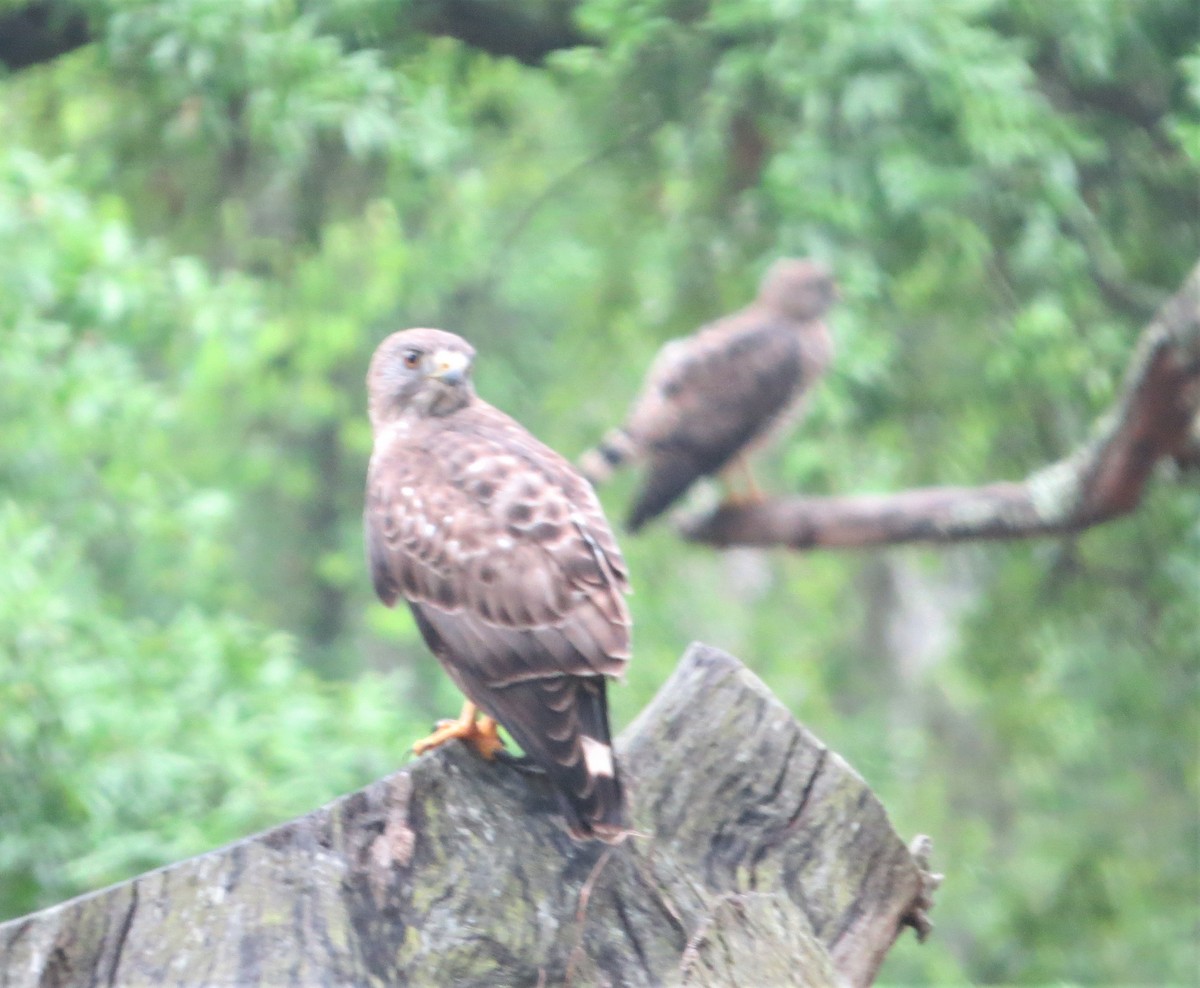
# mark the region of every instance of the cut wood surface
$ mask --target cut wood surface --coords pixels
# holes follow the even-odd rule
[[[935,877],[927,872],[927,840],[906,848],[863,779],[796,722],[759,679],[734,658],[707,646],[693,645],[664,689],[618,740],[638,835],[618,847],[575,843],[565,834],[546,781],[508,764],[486,763],[455,743],[415,761],[405,769],[292,822],[209,853],[0,926],[0,986],[131,984],[307,985],[340,984],[495,986],[576,985],[862,985],[870,982],[896,936],[909,924],[924,935]]]

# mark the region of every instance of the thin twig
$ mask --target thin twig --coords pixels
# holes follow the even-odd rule
[[[565,982],[568,987],[572,984],[576,966],[583,952],[583,938],[587,912],[592,892],[600,874],[615,850],[617,846],[610,846],[600,855],[580,890],[575,918],[578,925],[576,940],[567,964]]]

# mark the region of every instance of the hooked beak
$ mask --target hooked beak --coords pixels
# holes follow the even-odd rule
[[[454,386],[462,383],[466,378],[469,365],[469,359],[467,355],[458,351],[443,350],[437,352],[433,355],[432,366],[429,376],[448,385]]]

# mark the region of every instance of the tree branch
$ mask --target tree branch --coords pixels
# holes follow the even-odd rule
[[[656,698],[620,738],[617,751],[632,794],[633,822],[642,835],[615,847],[576,844],[564,833],[545,779],[481,760],[455,744],[423,757],[401,772],[272,831],[0,926],[0,983],[9,988],[53,984],[277,984],[630,985],[804,984],[813,988],[869,985],[892,942],[906,925],[927,932],[930,896],[940,878],[929,873],[927,838],[906,849],[861,777],[803,728],[737,659],[695,644]]]
[[[553,51],[579,46],[595,44],[596,40],[585,35],[574,26],[570,17],[574,3],[552,2],[532,3],[520,0],[421,0],[413,6],[414,26],[423,33],[450,36],[482,51],[501,56],[510,56],[527,65],[539,67]]]
[[[723,505],[707,516],[683,523],[684,537],[717,546],[855,547],[912,542],[944,542],[981,539],[1008,539],[1078,531],[1132,511],[1139,504],[1154,466],[1162,459],[1186,457],[1200,405],[1200,268],[1197,264],[1178,293],[1165,303],[1140,337],[1118,403],[1096,425],[1091,439],[1067,458],[1042,469],[1020,482],[998,482],[976,487],[933,487],[888,494],[779,498],[752,505]]]
[[[549,0],[419,0],[411,4],[399,4],[393,30],[382,37],[371,33],[372,43],[388,43],[413,31],[454,37],[473,47],[494,55],[512,57],[527,65],[539,66],[552,51],[596,43],[572,24],[571,15],[574,3]],[[54,59],[94,40],[84,13],[69,0],[34,0],[0,15],[0,64],[14,71]]]
[[[91,39],[86,16],[73,4],[64,0],[37,0],[22,7],[0,13],[0,64],[13,71],[51,60],[87,44]]]

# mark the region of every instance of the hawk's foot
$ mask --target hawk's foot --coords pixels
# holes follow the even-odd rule
[[[461,739],[486,760],[493,760],[505,746],[498,734],[496,721],[488,715],[479,715],[476,706],[468,700],[458,719],[440,721],[432,734],[414,743],[412,750],[419,756],[454,739]]]
[[[750,492],[727,492],[718,507],[723,508],[742,508],[751,507],[766,502],[769,498],[760,488]]]
[[[767,495],[759,485],[745,453],[738,455],[719,475],[725,489],[720,507],[739,508],[753,506],[767,501]]]

